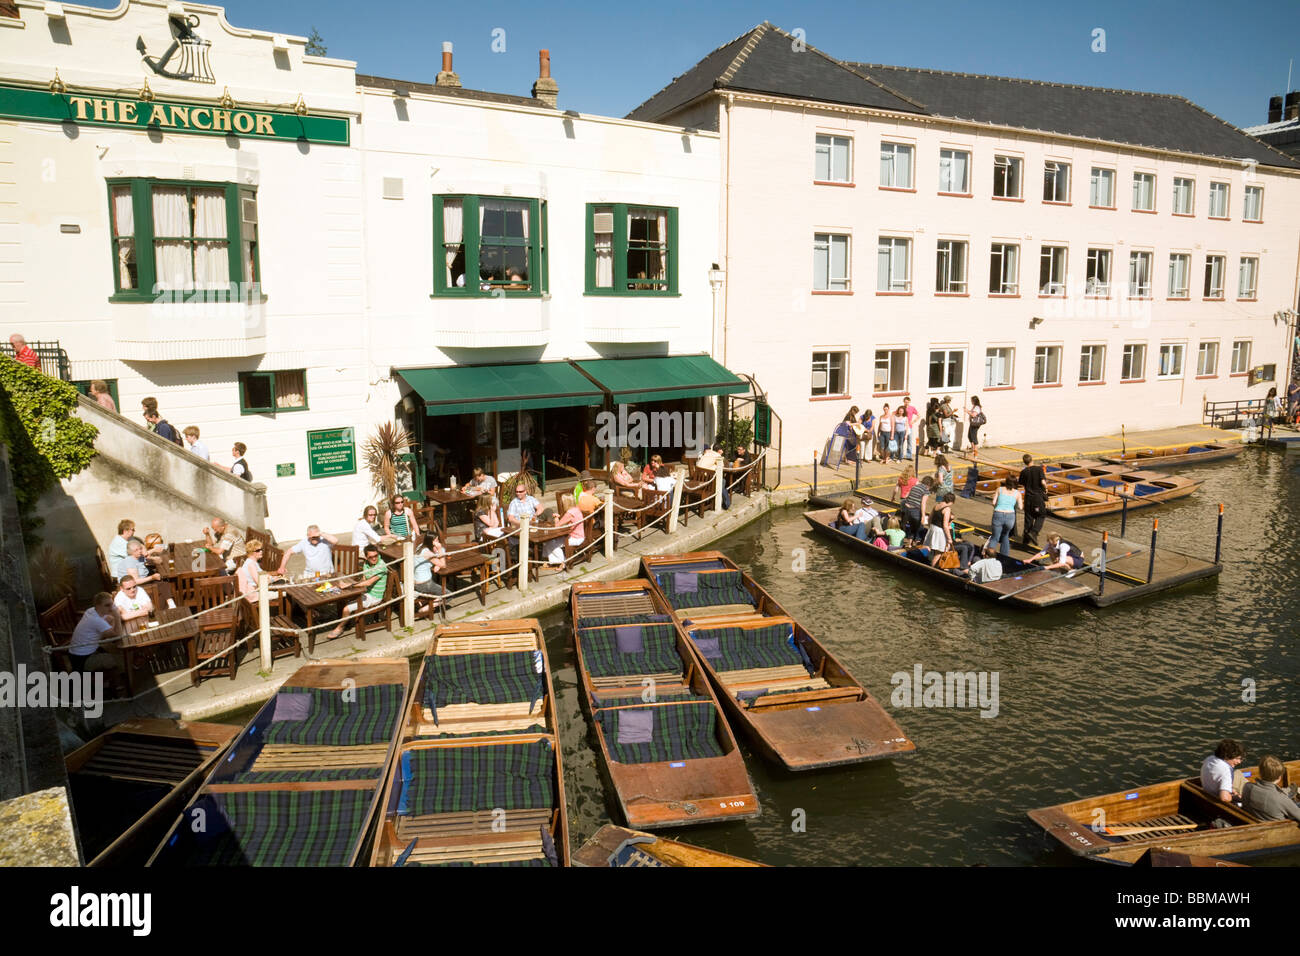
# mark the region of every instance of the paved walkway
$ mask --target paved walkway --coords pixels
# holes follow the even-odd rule
[[[1140,448],[1158,447],[1208,441],[1221,442],[1237,442],[1242,440],[1242,431],[1215,428],[1207,425],[1195,424],[1178,427],[1121,434],[1089,436],[1062,440],[1018,443],[1014,445],[980,447],[978,461],[1019,466],[1023,455],[1028,452],[1037,460],[1094,457]],[[818,466],[816,470],[816,492],[813,491],[814,471],[812,464],[782,468],[780,485],[773,492],[773,506],[805,500],[812,494],[831,497],[849,493],[854,486],[855,474],[863,485],[892,481],[909,462],[894,462],[887,465],[876,462],[863,462],[858,469],[851,463],[843,463],[837,470]],[[959,472],[973,460],[965,452],[953,452],[947,456],[955,471]],[[920,471],[924,474],[933,470],[933,458],[922,455]]]

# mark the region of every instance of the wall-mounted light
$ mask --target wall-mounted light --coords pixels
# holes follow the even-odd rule
[[[308,114],[308,109],[302,94],[300,93],[293,107],[294,113],[301,116],[304,116]]]
[[[708,278],[712,289],[715,293],[721,288],[725,280],[726,275],[725,271],[719,268],[715,263],[712,268],[708,271]]]
[[[1031,317],[1029,324],[1029,330],[1034,330],[1035,329],[1044,322],[1044,318],[1040,317]]]
[[[228,86],[224,88],[223,94],[219,101],[222,108],[231,109],[236,105],[230,93]]]
[[[66,92],[66,86],[62,80],[56,67],[53,80],[49,83],[49,88],[52,93],[58,94],[62,94]]]
[[[155,96],[149,85],[147,77],[144,80],[143,85],[137,96],[138,99],[142,101],[149,102],[154,100]]]
[[[415,403],[411,396],[408,395],[403,397],[402,402],[402,406],[405,412],[409,414],[414,412],[415,408]]]

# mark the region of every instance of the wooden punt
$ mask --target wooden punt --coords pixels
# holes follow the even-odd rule
[[[443,625],[435,631],[407,702],[402,738],[388,769],[379,824],[370,858],[370,866],[556,866],[568,863],[568,834],[562,763],[552,677],[542,629],[536,618]]]
[[[403,723],[410,670],[406,660],[313,661],[296,671],[248,724],[193,797],[149,860],[151,866],[341,866],[357,864],[377,809],[386,769],[390,764]]]
[[[1138,449],[1117,455],[1103,457],[1103,461],[1108,463],[1138,465],[1149,468],[1160,468],[1196,464],[1234,457],[1240,454],[1243,446],[1241,443],[1222,443],[1207,442],[1191,445],[1180,445]]]
[[[813,531],[851,548],[857,553],[878,563],[919,575],[943,587],[997,602],[1006,606],[1027,609],[1039,609],[1083,599],[1093,594],[1093,588],[1079,579],[1069,579],[1057,573],[1044,570],[1013,557],[1003,558],[1004,576],[995,582],[977,583],[965,577],[875,546],[833,526],[839,509],[829,508],[804,513],[805,517]]]
[[[570,596],[571,623],[576,647],[581,703],[593,726],[602,773],[616,799],[624,820],[632,827],[654,829],[756,817],[761,809],[742,756],[712,688],[673,619],[671,610],[646,580],[637,580],[607,583],[574,583]],[[643,728],[649,711],[655,746],[619,741],[624,715],[639,712]],[[643,649],[653,638],[654,644],[635,657],[618,651],[618,627],[638,627]],[[697,731],[689,742],[671,740],[671,728],[688,724]]]
[[[605,825],[573,855],[573,866],[590,867],[762,867],[766,865],[738,857],[614,825]]]
[[[70,754],[65,759],[74,814],[83,856],[89,866],[142,866],[176,816],[241,729],[237,726],[156,718],[138,718],[122,722]]]
[[[642,556],[642,574],[669,607],[693,657],[716,688],[730,718],[751,737],[760,754],[789,770],[798,771],[852,764],[913,754],[917,748],[883,707],[847,671],[830,652],[798,623],[760,586],[720,551],[705,551],[672,556]],[[721,669],[721,661],[744,662],[749,666]],[[700,588],[695,593],[677,592],[678,586]]]
[[[1131,865],[1151,849],[1230,859],[1281,852],[1300,847],[1300,826],[1291,820],[1262,821],[1241,807],[1224,804],[1201,788],[1199,777],[1142,786],[1131,790],[1077,800],[1029,812],[1028,817],[1074,854],[1094,861]],[[1300,779],[1300,761],[1287,762],[1285,779]],[[1247,778],[1255,774],[1257,767],[1243,771]]]
[[[1231,862],[1216,857],[1193,855],[1157,849],[1148,849],[1133,865],[1139,867],[1168,868],[1233,868],[1246,867],[1247,864]]]

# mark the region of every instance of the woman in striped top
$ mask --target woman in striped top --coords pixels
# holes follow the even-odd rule
[[[397,495],[392,500],[391,511],[385,516],[385,533],[400,539],[409,538],[413,539],[421,533],[414,513],[406,508],[407,502],[403,496]]]

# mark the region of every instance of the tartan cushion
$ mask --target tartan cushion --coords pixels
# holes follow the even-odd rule
[[[322,768],[311,770],[243,771],[232,775],[230,779],[222,782],[242,784],[303,782],[343,780],[360,780],[373,779],[377,781],[382,775],[383,769],[379,767],[367,768]]]
[[[362,790],[234,792],[208,795],[214,805],[209,815],[209,834],[188,834],[188,826],[182,826],[182,838],[194,844],[181,863],[192,866],[345,866],[366,829],[374,790]],[[224,828],[217,832],[213,815],[217,816]]]
[[[679,673],[683,670],[683,663],[676,646],[676,628],[669,624],[641,624],[642,653],[623,653],[618,650],[615,627],[596,629],[580,627],[579,636],[582,643],[583,660],[589,674],[594,677],[643,674],[654,674],[670,672]]]
[[[751,594],[743,587],[737,585],[722,589],[710,589],[702,587],[695,593],[677,594],[668,595],[669,603],[676,609],[695,608],[736,604],[754,606],[754,600]]]
[[[693,575],[696,590],[724,591],[734,587],[743,587],[743,576],[739,570],[731,569],[698,572],[687,569],[669,570],[659,573],[656,577],[661,589],[667,594],[675,593],[676,575],[681,574]]]
[[[607,708],[669,701],[702,700],[708,701],[708,698],[702,695],[697,695],[689,689],[682,689],[670,692],[657,692],[655,701],[645,701],[639,696],[611,697],[602,698],[594,704],[595,708]]]
[[[648,743],[622,744],[618,743],[618,723],[623,710],[601,710],[597,712],[611,757],[617,762],[631,764],[705,758],[721,756],[722,752],[716,737],[716,708],[711,701],[692,702],[652,706],[653,720],[652,740]]]
[[[777,624],[759,628],[747,629],[738,627],[698,628],[689,632],[693,639],[709,638],[717,640],[720,657],[706,657],[715,670],[724,671],[782,667],[804,663],[803,657],[789,641],[792,631],[790,624]]]
[[[578,623],[580,628],[666,622],[670,623],[672,619],[669,615],[661,614],[632,614],[619,616],[601,617],[585,617],[580,619]]]
[[[554,777],[556,758],[548,741],[541,740],[528,743],[464,747],[441,747],[404,751],[401,760],[402,789],[398,813],[418,815],[497,809],[539,809],[552,807],[554,803]]]
[[[391,738],[405,698],[405,688],[399,684],[381,684],[339,690],[312,688],[282,687],[279,693],[299,693],[312,695],[311,711],[306,719],[297,721],[272,721],[264,733],[264,742],[268,744],[358,745],[386,742]]]
[[[544,694],[545,676],[540,670],[542,658],[540,651],[509,652],[438,656],[426,656],[426,672],[423,692],[425,705],[436,712],[437,707],[466,703],[492,704],[540,700]]]

